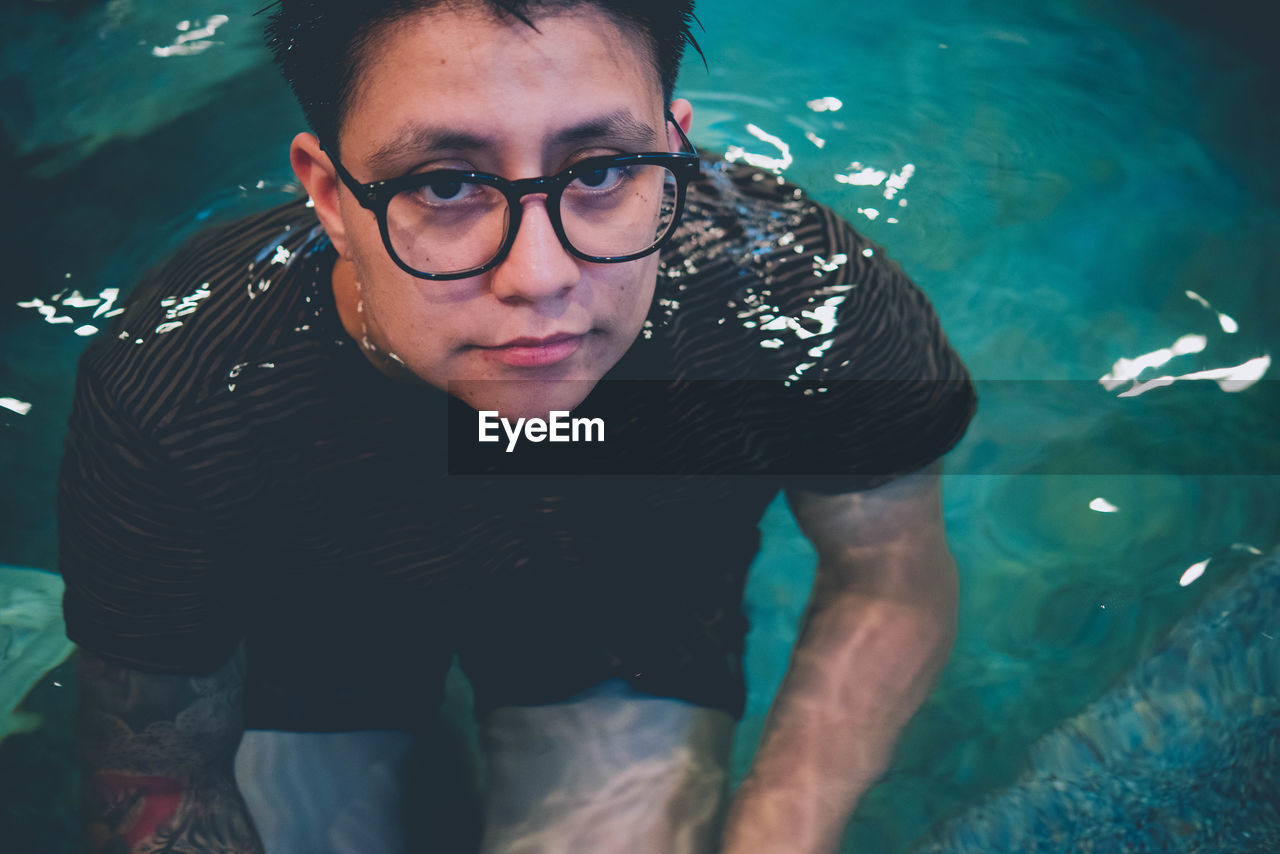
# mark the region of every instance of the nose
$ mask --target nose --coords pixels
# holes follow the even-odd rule
[[[527,196],[521,200],[522,214],[515,239],[506,257],[491,273],[491,287],[496,297],[504,301],[542,302],[566,296],[579,281],[580,269],[577,260],[567,252],[556,234],[547,209],[545,196]]]

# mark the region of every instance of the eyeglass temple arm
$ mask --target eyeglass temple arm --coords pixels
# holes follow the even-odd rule
[[[678,121],[675,118],[669,109],[666,112],[666,120],[674,125],[683,144],[689,150],[682,153],[689,153],[697,157],[698,151],[688,137]]]
[[[376,201],[374,193],[371,188],[358,182],[342,164],[336,155],[331,152],[328,146],[322,144],[321,149],[333,165],[339,177],[362,206],[372,211]]]

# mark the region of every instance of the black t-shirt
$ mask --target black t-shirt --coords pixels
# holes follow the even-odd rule
[[[328,278],[335,256],[310,207],[300,200],[198,236],[134,290],[127,311],[82,357],[59,489],[60,544],[68,634],[77,644],[116,662],[156,672],[209,672],[247,640],[246,725],[301,730],[412,728],[438,702],[447,662],[457,653],[475,688],[478,708],[556,701],[611,676],[625,678],[641,690],[742,714],[743,585],[758,544],[759,515],[781,487],[835,492],[867,488],[927,465],[960,439],[975,407],[972,387],[926,299],[884,254],[836,216],[775,176],[725,163],[707,163],[690,190],[684,222],[663,254],[654,302],[641,336],[591,399],[608,412],[606,448],[627,449],[578,466],[570,476],[509,474],[482,461],[470,469],[449,452],[449,419],[462,405],[428,386],[393,381],[371,366],[340,326]]]

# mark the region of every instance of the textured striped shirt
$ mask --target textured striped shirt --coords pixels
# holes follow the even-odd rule
[[[929,464],[960,439],[976,405],[968,375],[943,335],[927,299],[881,251],[828,210],[779,178],[744,167],[708,162],[690,190],[684,222],[663,254],[654,300],[642,334],[583,409],[606,413],[608,440],[588,455],[577,445],[553,455],[477,455],[458,438],[459,403],[433,388],[393,381],[371,366],[339,323],[329,277],[336,256],[310,208],[298,201],[199,235],[133,289],[127,311],[82,357],[59,489],[60,544],[68,635],[79,644],[116,662],[155,672],[208,672],[248,642],[247,725],[301,731],[409,727],[439,701],[443,672],[456,653],[473,683],[479,708],[555,701],[608,677],[624,677],[639,689],[741,714],[744,576],[758,546],[760,514],[781,488],[836,492],[868,488]]]

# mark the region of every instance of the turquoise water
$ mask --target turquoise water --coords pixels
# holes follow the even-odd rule
[[[703,148],[779,168],[885,246],[932,298],[953,342],[982,384],[983,407],[968,436],[948,460],[945,513],[963,581],[960,638],[938,688],[905,735],[893,770],[860,807],[847,836],[848,851],[903,852],[924,843],[932,828],[1020,780],[1040,737],[1064,725],[1152,656],[1174,623],[1279,545],[1280,408],[1269,358],[1280,324],[1280,171],[1271,158],[1280,114],[1276,71],[1249,50],[1252,24],[1199,36],[1153,4],[1070,2],[751,3],[702,2],[707,70],[693,56],[679,86],[695,107],[693,138]],[[104,300],[203,221],[275,203],[292,191],[285,146],[302,121],[256,44],[258,1],[168,3],[113,0],[71,15],[40,3],[0,8],[7,40],[0,62],[0,155],[10,164],[3,246],[10,269],[0,307],[0,396],[30,409],[1,408],[0,563],[41,568],[55,567],[52,489],[76,356],[104,317],[72,296]],[[66,665],[40,678],[22,709],[45,723],[0,742],[0,838],[19,840],[18,853],[69,851],[74,799]],[[751,694],[736,759],[741,773],[786,658],[813,561],[781,505],[773,506],[749,593]],[[59,657],[38,627],[17,625],[17,583],[0,598],[4,636],[0,691],[23,692],[32,656]],[[1230,392],[1212,378],[1182,379],[1123,398],[1135,380],[1102,385],[1121,359],[1154,361],[1135,381],[1223,370],[1245,387]],[[1259,767],[1243,727],[1241,738],[1217,740],[1223,766]],[[1183,757],[1154,750],[1151,764],[1167,774]],[[1188,721],[1204,705],[1186,699]]]

